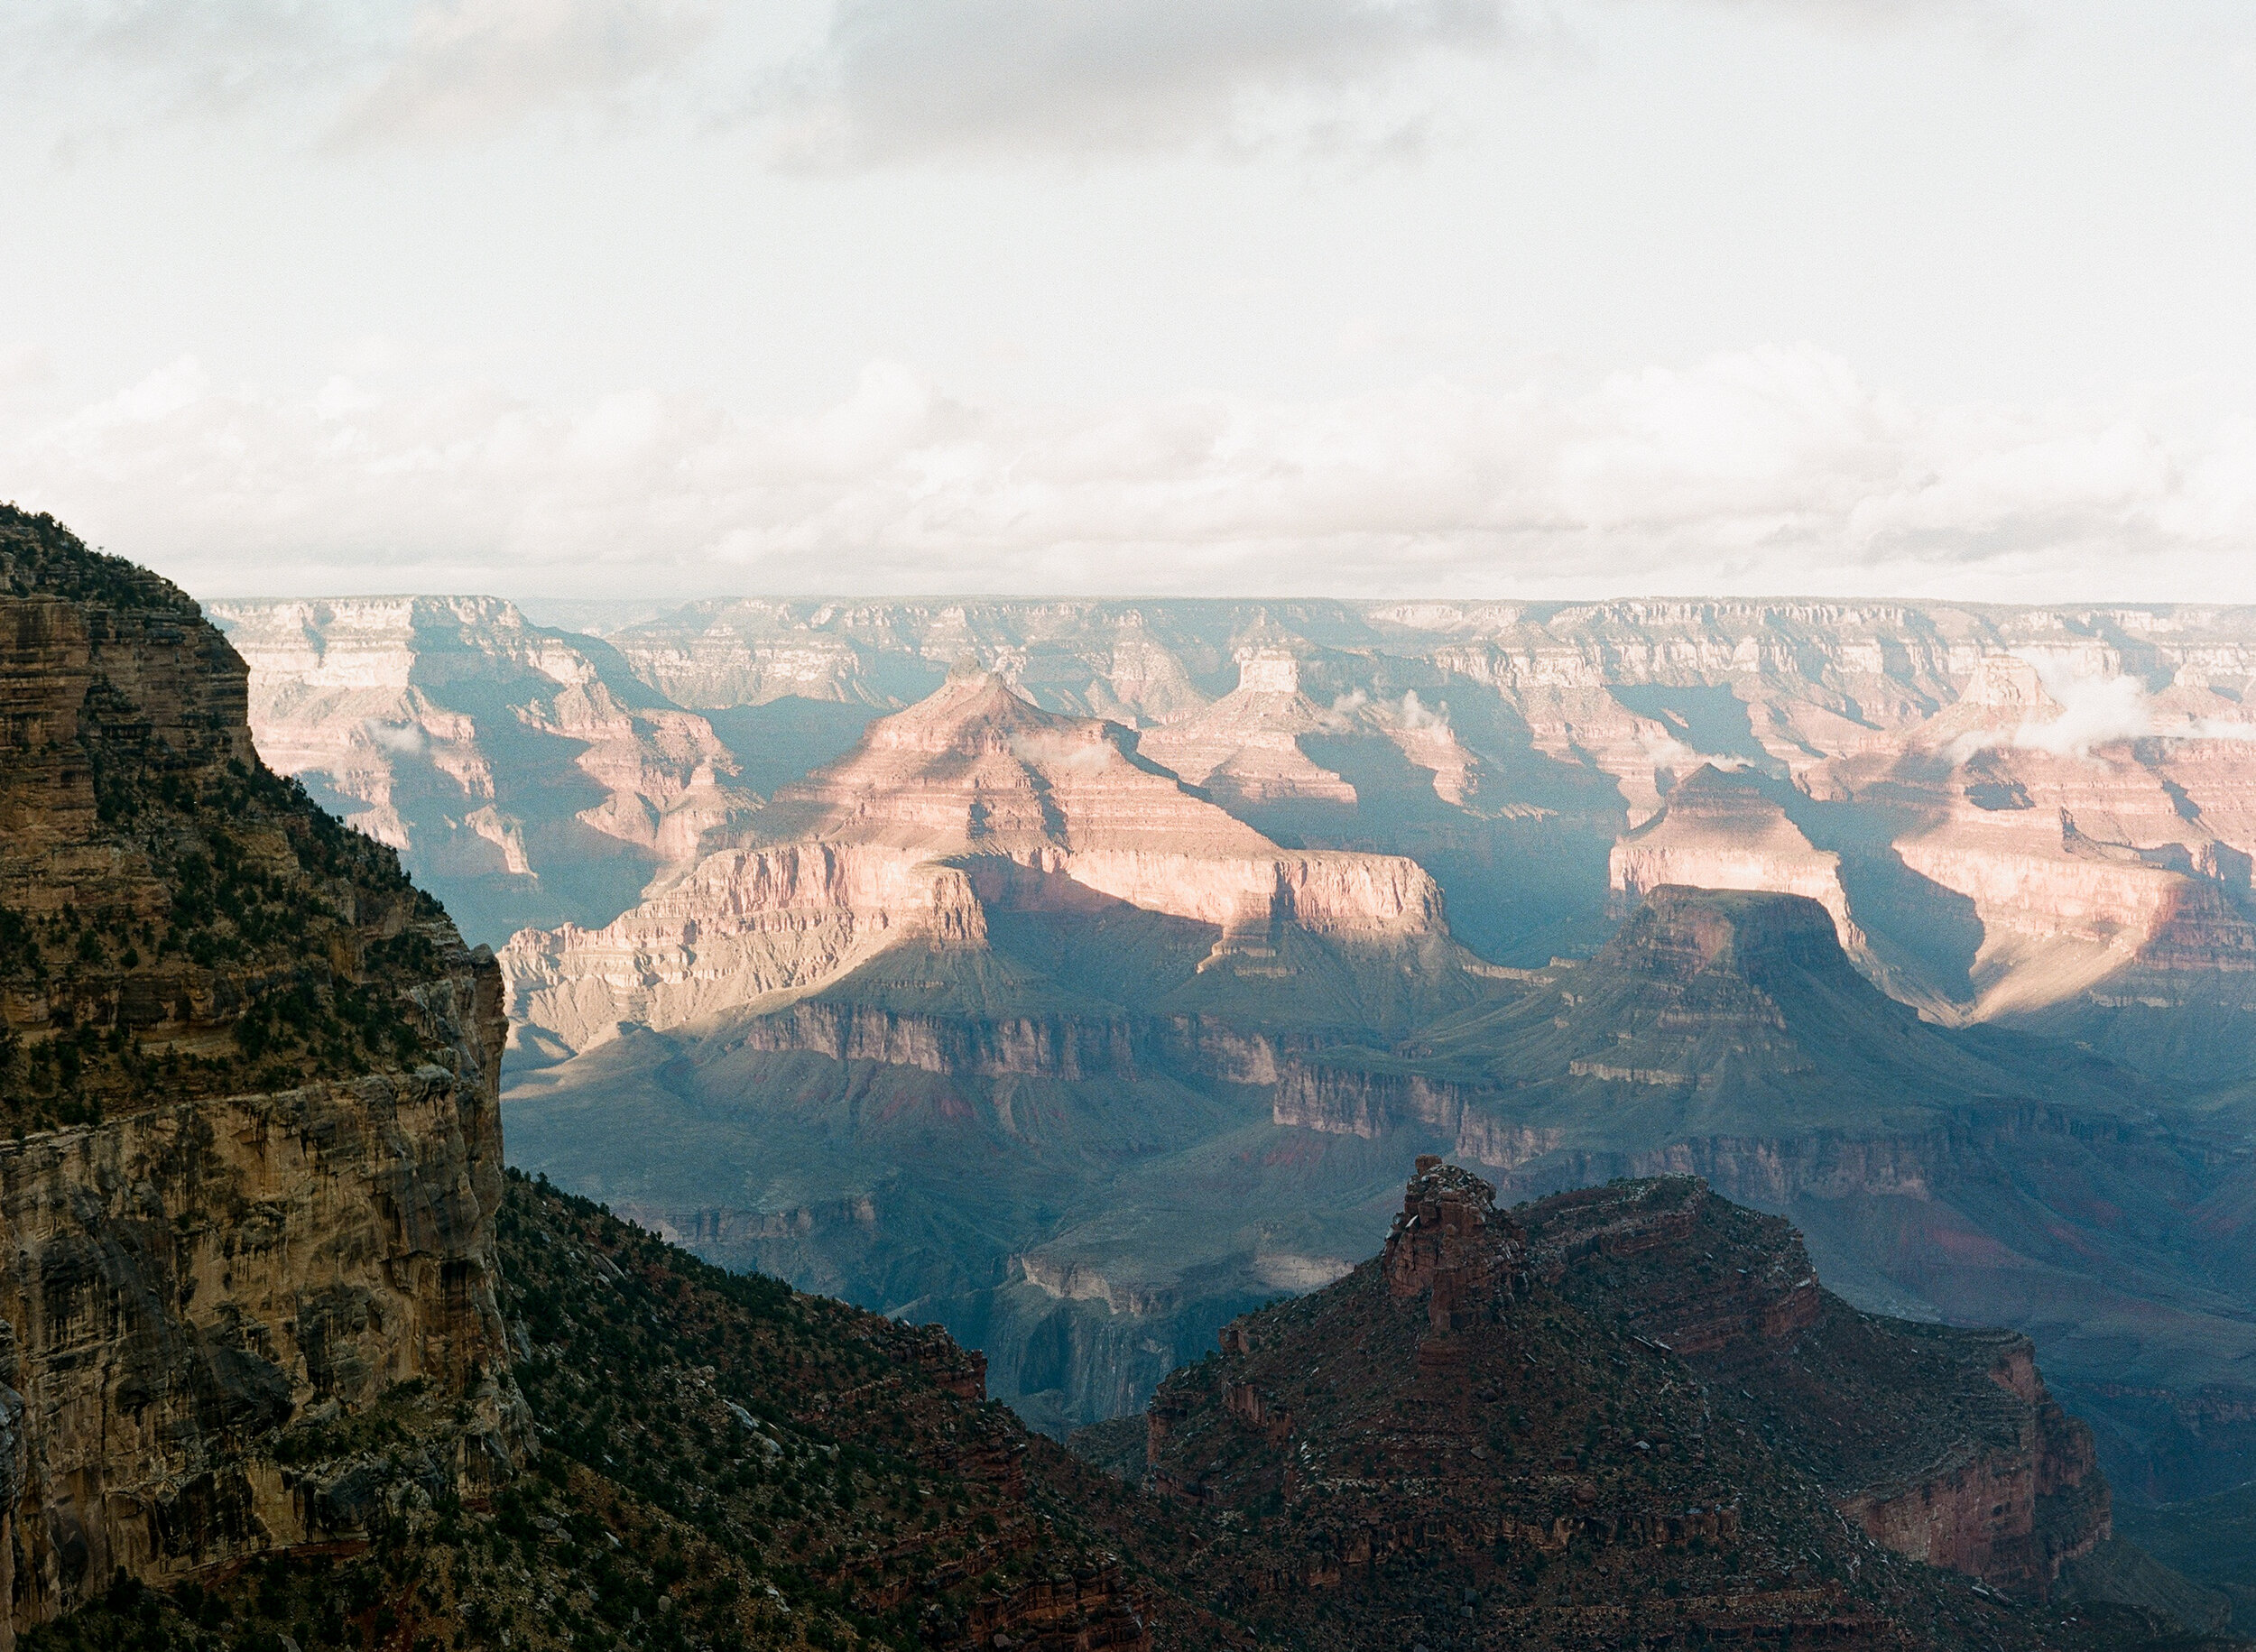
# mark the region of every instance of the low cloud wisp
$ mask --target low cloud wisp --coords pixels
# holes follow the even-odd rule
[[[55,512],[213,594],[549,587],[558,595],[823,589],[1564,596],[1654,591],[2102,600],[2256,600],[2256,425],[2232,422],[2188,439],[2104,409],[1919,408],[1867,386],[1839,360],[1809,349],[1762,349],[1579,383],[1532,382],[1497,390],[1435,380],[1349,399],[1292,401],[1192,394],[1077,410],[967,402],[899,365],[873,364],[842,401],[802,419],[748,418],[708,400],[643,391],[556,406],[472,384],[390,394],[340,375],[303,399],[219,385],[192,358],[174,362],[82,408],[52,408],[41,390],[0,388],[0,469],[20,503]]]

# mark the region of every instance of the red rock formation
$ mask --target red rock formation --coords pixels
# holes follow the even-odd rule
[[[1593,1259],[1626,1265],[1610,1271],[1606,1288],[1640,1332],[1753,1400],[1769,1428],[1813,1464],[1840,1510],[1895,1552],[1981,1578],[1996,1587],[2042,1596],[2066,1561],[2088,1552],[2110,1535],[2108,1490],[2097,1470],[2090,1429],[2066,1416],[2044,1389],[2029,1340],[2012,1333],[1947,1330],[1861,1315],[1820,1288],[1800,1238],[1782,1222],[1726,1205],[1697,1182],[1684,1178],[1597,1187],[1545,1201],[1530,1213],[1531,1263],[1540,1277],[1568,1287]]]
[[[1216,1357],[1170,1377],[1149,1410],[1144,1447],[1152,1484],[1217,1527],[1189,1565],[1190,1586],[1285,1643],[1368,1644],[1443,1591],[1452,1635],[1476,1647],[1611,1645],[1738,1635],[1841,1638],[1855,1644],[1947,1644],[1969,1633],[1937,1599],[1974,1599],[1924,1571],[1889,1568],[1849,1536],[1843,1512],[1904,1555],[1966,1569],[1993,1584],[2039,1593],[2059,1556],[2104,1531],[2103,1490],[2011,1339],[1870,1319],[1819,1291],[1792,1232],[1683,1181],[1616,1185],[1525,1207],[1526,1236],[1476,1177],[1421,1158],[1383,1255],[1326,1290],[1225,1325]],[[1890,1451],[1961,1439],[1975,1444],[1916,1481],[1922,1505],[1900,1496],[1912,1482],[1871,1479]],[[2020,1500],[1983,1527],[1982,1496]],[[1996,1437],[2002,1418],[2032,1421],[2034,1435]],[[2048,1458],[2047,1429],[2070,1446]]]
[[[1516,1223],[1494,1209],[1494,1188],[1476,1177],[1432,1156],[1421,1156],[1385,1245],[1381,1266],[1390,1295],[1399,1300],[1425,1297],[1431,1330],[1439,1334],[1466,1328],[1495,1311],[1521,1253],[1521,1234]]]

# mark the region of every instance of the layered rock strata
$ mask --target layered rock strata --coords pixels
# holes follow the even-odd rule
[[[1668,886],[1788,893],[1815,900],[1832,916],[1842,946],[1854,957],[1867,951],[1865,937],[1850,916],[1838,854],[1817,849],[1755,778],[1706,764],[1677,784],[1661,810],[1616,843],[1609,856],[1609,881],[1632,909],[1651,891]]]
[[[404,881],[390,853],[339,829],[252,755],[244,664],[182,594],[131,565],[94,554],[51,520],[5,512],[0,525],[0,927],[6,943],[0,1093],[16,1133],[0,1150],[0,1378],[7,1389],[0,1524],[0,1643],[127,1575],[161,1581],[293,1546],[356,1537],[383,1512],[359,1493],[368,1465],[330,1435],[406,1382],[461,1405],[443,1433],[416,1443],[443,1490],[506,1474],[526,1435],[496,1306],[494,1214],[500,1201],[501,982],[489,954],[465,950],[442,912]]]
[[[532,625],[512,605],[491,598],[403,597],[218,603],[211,613],[250,666],[249,720],[262,754],[277,771],[300,777],[352,825],[401,851],[411,869],[445,889],[480,937],[497,946],[522,924],[614,916],[648,882],[694,862],[707,836],[725,835],[759,800],[742,787],[739,762],[706,717],[671,705],[636,679],[613,652],[592,639]]]
[[[2256,677],[2256,623],[2246,610],[1633,601],[1594,605],[1233,603],[716,602],[624,629],[605,643],[528,626],[504,605],[480,599],[374,599],[227,607],[254,668],[254,721],[270,758],[382,830],[405,832],[411,863],[492,940],[525,921],[601,928],[704,834],[722,842],[742,807],[740,773],[796,777],[850,741],[861,714],[914,703],[968,653],[1045,709],[1142,727],[1147,752],[1280,842],[1411,855],[1448,890],[1459,936],[1504,962],[1532,965],[1603,937],[1609,892],[1677,880],[1812,893],[1863,933],[1885,988],[1941,1019],[2030,1019],[2133,1059],[2217,1074],[2246,1038],[2249,858],[2256,854],[2256,754],[2244,698]],[[1763,821],[1711,822],[1702,845],[1631,839],[1608,876],[1608,849],[1645,825],[1707,763],[1757,775],[1803,798],[1789,811],[1807,849]]]
[[[708,856],[676,884],[599,931],[571,928],[519,937],[504,954],[515,1018],[532,1047],[569,1052],[596,1045],[623,1021],[664,1028],[730,1011],[764,1011],[833,982],[900,945],[985,949],[994,913],[1094,918],[1123,909],[1196,928],[1208,937],[1195,967],[1252,976],[1290,977],[1285,933],[1383,955],[1440,948],[1439,966],[1456,968],[1436,884],[1413,863],[1397,856],[1284,851],[1137,756],[1133,737],[1116,724],[1041,713],[987,673],[961,676],[911,711],[874,722],[855,752],[779,793],[755,821],[753,843]]]
[[[1697,1173],[1732,1197],[1789,1215],[1809,1233],[1835,1284],[1864,1306],[1962,1322],[2012,1324],[2038,1337],[2055,1380],[2102,1431],[2112,1471],[2140,1487],[2205,1488],[2245,1459],[2245,1432],[2221,1420],[2247,1399],[2244,1361],[2256,1355],[2241,1265],[2248,1232],[2237,1105],[2214,1117],[2085,1052],[1992,1029],[1938,1027],[1890,999],[1851,967],[1828,912],[1804,897],[1661,888],[1594,959],[1536,974],[1518,1001],[1442,1020],[1386,1051],[1334,1047],[1294,1053],[1281,1066],[1271,1112],[1280,1127],[1405,1152],[1444,1148],[1527,1197],[1624,1176]],[[2133,1208],[2150,1214],[2135,1227],[2092,1214]],[[2144,1374],[2138,1392],[2117,1374],[2129,1363]]]

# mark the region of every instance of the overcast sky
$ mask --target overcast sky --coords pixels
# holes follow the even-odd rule
[[[419,589],[638,597],[767,591],[1555,595],[1746,592],[2048,599],[2256,600],[2256,8],[2244,0],[13,0],[1,13],[0,491],[209,595]]]

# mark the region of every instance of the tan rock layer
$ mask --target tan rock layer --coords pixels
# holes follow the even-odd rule
[[[442,1491],[504,1474],[529,1440],[497,1311],[495,1217],[503,1195],[497,1076],[504,1033],[498,969],[400,881],[384,852],[348,840],[254,766],[243,663],[184,595],[129,565],[93,554],[49,519],[0,512],[0,898],[34,921],[68,910],[116,923],[66,959],[32,943],[7,958],[10,1084],[25,1083],[19,1046],[62,1037],[116,1068],[111,1117],[81,1128],[20,1130],[0,1150],[0,1642],[99,1592],[118,1570],[154,1582],[300,1544],[358,1536],[384,1513],[333,1460],[300,1472],[278,1447],[279,1431],[312,1413],[350,1421],[393,1385],[421,1378],[469,1417],[430,1469]],[[188,1067],[203,1093],[255,1057],[231,1035],[265,996],[288,988],[301,1009],[348,986],[374,993],[413,1058],[387,1067],[342,1024],[291,1050],[313,1078],[271,1094],[155,1094],[142,1045],[198,1052]],[[213,911],[195,916],[177,867],[225,848],[242,858]],[[366,974],[363,955],[379,941],[430,961],[423,974]]]

